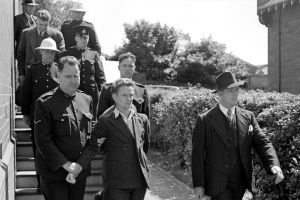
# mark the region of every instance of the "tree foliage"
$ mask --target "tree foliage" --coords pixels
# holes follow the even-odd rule
[[[68,20],[69,16],[69,12],[70,8],[77,4],[81,4],[80,2],[71,0],[38,0],[37,2],[39,5],[39,9],[45,9],[49,11],[51,16],[50,26],[54,28],[60,29],[61,26],[64,21]]]
[[[137,59],[137,66],[139,70],[144,71],[148,68],[155,66],[155,58],[158,56],[164,56],[172,53],[177,51],[177,45],[179,40],[185,39],[189,39],[189,36],[177,30],[173,27],[170,27],[166,25],[162,25],[161,23],[150,23],[144,20],[139,20],[132,24],[125,23],[124,28],[126,39],[122,47],[118,48],[115,52],[115,58],[122,53],[129,51],[136,55]]]

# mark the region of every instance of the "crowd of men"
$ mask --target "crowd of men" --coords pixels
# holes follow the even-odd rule
[[[149,184],[149,168],[146,157],[149,147],[150,126],[149,122],[150,106],[147,90],[142,84],[137,83],[132,80],[135,69],[136,57],[129,52],[119,56],[119,64],[120,78],[112,83],[106,83],[104,70],[100,59],[101,49],[95,29],[92,23],[84,21],[85,10],[77,7],[70,10],[71,20],[64,22],[60,30],[49,27],[51,16],[47,10],[39,10],[33,15],[37,6],[34,0],[23,0],[23,14],[17,15],[14,22],[17,65],[18,69],[18,79],[21,90],[21,108],[25,123],[29,125],[32,130],[31,134],[38,180],[38,185],[46,200],[82,200],[84,196],[87,176],[91,173],[91,161],[99,151],[104,152],[103,181],[104,192],[97,194],[95,198],[110,200],[143,200]],[[267,171],[277,176],[276,182],[282,181],[283,176],[276,153],[271,143],[259,127],[252,113],[236,106],[238,95],[238,88],[243,84],[237,81],[230,72],[224,72],[216,78],[217,92],[220,98],[219,104],[214,108],[198,117],[193,136],[192,165],[193,181],[196,197],[202,199],[242,200],[245,190],[253,191],[252,166],[251,148],[253,147],[259,154]]]

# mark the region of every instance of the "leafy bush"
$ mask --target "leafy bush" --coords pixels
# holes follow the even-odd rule
[[[263,129],[269,137],[277,151],[279,159],[281,163],[284,174],[286,178],[279,186],[274,186],[274,177],[266,175],[260,164],[256,165],[255,169],[257,192],[257,199],[289,199],[293,200],[300,199],[300,154],[300,145],[299,141],[300,137],[300,102],[299,96],[286,93],[281,94],[269,92],[251,90],[251,91],[241,91],[238,104],[239,106],[252,111],[258,116],[258,121]],[[194,87],[175,91],[150,91],[150,95],[154,100],[152,106],[151,118],[152,132],[151,140],[154,147],[159,148],[174,155],[179,161],[182,167],[189,169],[191,162],[191,137],[197,115],[206,111],[213,107],[217,102],[217,96],[212,94],[212,90]]]

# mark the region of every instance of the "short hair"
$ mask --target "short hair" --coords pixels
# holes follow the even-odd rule
[[[58,71],[60,72],[63,71],[64,67],[66,63],[72,66],[79,66],[80,64],[78,60],[73,56],[65,56],[59,59],[58,67]]]
[[[136,56],[130,52],[126,52],[128,53],[121,54],[118,59],[118,60],[120,64],[123,60],[128,59],[132,59],[135,63],[136,61]]]
[[[112,84],[112,93],[117,94],[119,89],[120,88],[124,86],[129,87],[133,87],[134,89],[135,85],[134,81],[130,80],[132,79],[125,78],[121,78],[119,79],[118,79],[114,82]]]
[[[51,18],[51,16],[49,12],[47,10],[43,9],[38,11],[37,10],[36,17],[42,20],[43,21],[48,21],[49,22]]]

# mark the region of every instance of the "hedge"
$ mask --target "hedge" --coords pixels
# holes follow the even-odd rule
[[[300,96],[285,93],[281,94],[273,92],[256,91],[251,90],[249,91],[241,91],[238,104],[241,107],[254,112],[257,117],[262,129],[269,137],[277,151],[285,177],[285,180],[280,184],[274,187],[274,177],[266,175],[259,162],[255,165],[256,187],[257,185],[256,199],[263,200],[288,199],[292,200],[300,199],[300,145],[299,141],[300,135]],[[197,115],[206,111],[213,107],[218,101],[217,95],[213,94],[212,90],[194,87],[172,91],[154,89],[149,91],[152,103],[151,118],[151,124],[152,134],[151,139],[153,148],[159,148],[174,155],[183,168],[190,169],[191,161],[191,138]]]

